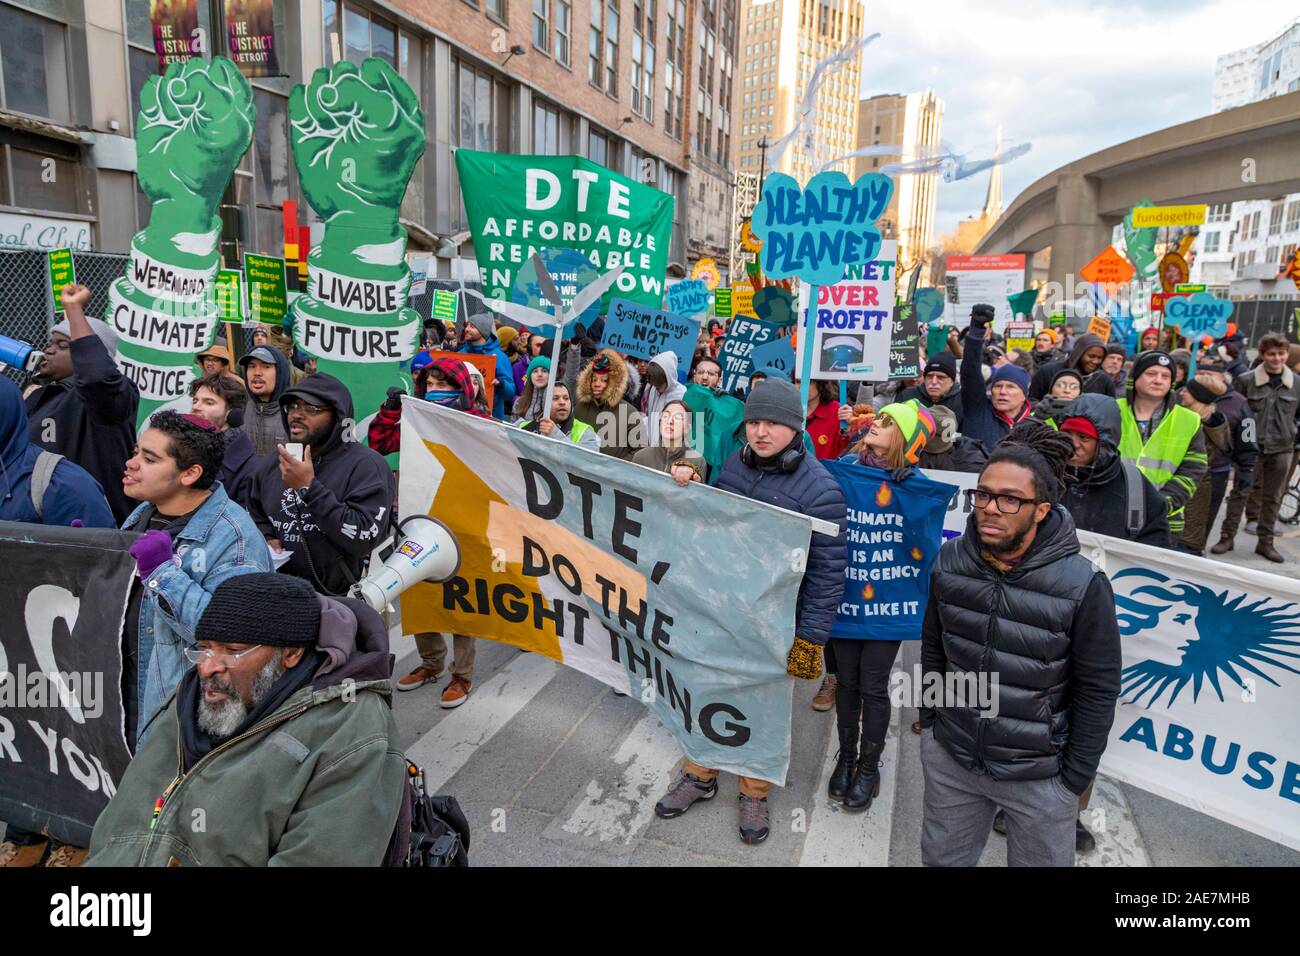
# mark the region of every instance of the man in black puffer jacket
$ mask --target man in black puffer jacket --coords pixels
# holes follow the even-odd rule
[[[944,544],[935,563],[922,635],[923,682],[941,681],[950,673],[957,688],[974,681],[987,710],[960,695],[922,713],[921,755],[925,781],[921,861],[926,865],[975,866],[1000,806],[1006,815],[1009,865],[1068,866],[1074,863],[1078,799],[1094,777],[1112,725],[1120,683],[1121,655],[1113,592],[1107,578],[1081,555],[1071,516],[1061,505],[1066,464],[1075,449],[1070,439],[1040,422],[1021,422],[991,456],[971,496],[973,509],[965,534]]]
[[[813,532],[795,612],[795,633],[786,665],[792,677],[814,680],[822,675],[822,651],[831,630],[844,588],[844,573],[847,560],[845,502],[840,486],[803,443],[804,407],[797,389],[788,382],[768,378],[753,387],[744,410],[746,445],[726,461],[716,487],[742,496],[834,523],[840,529],[836,537]],[[682,773],[654,809],[659,818],[670,819],[682,815],[695,801],[716,795],[718,770],[701,766],[686,758]],[[767,798],[771,783],[743,776],[739,778],[740,802],[740,836],[745,843],[759,843],[769,835]]]
[[[1065,408],[1060,429],[1075,443],[1075,454],[1070,460],[1064,504],[1079,529],[1162,548],[1172,548],[1163,496],[1133,463],[1122,460],[1117,451],[1121,432],[1121,415],[1115,400],[1103,395],[1087,394],[1077,398]],[[1134,509],[1134,521],[1130,521],[1129,484],[1142,490],[1143,499]],[[1130,524],[1139,524],[1136,531],[1130,530]]]

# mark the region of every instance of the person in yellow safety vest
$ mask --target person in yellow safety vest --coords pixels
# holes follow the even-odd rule
[[[1120,457],[1135,462],[1138,468],[1159,490],[1167,502],[1170,537],[1177,541],[1185,526],[1184,510],[1208,468],[1206,445],[1199,415],[1176,402],[1172,394],[1174,362],[1167,353],[1147,350],[1135,360],[1128,384],[1126,397],[1117,401],[1122,417]]]
[[[521,420],[517,427],[561,440],[567,439],[574,444],[595,451],[600,451],[600,440],[596,429],[572,417],[572,401],[568,387],[562,382],[555,382],[553,391],[550,416],[539,421]]]

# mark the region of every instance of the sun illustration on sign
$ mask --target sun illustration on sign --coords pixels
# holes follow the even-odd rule
[[[1225,700],[1220,681],[1220,671],[1244,690],[1247,686],[1239,670],[1246,671],[1277,687],[1281,684],[1256,664],[1299,675],[1300,671],[1287,661],[1300,658],[1300,605],[1293,603],[1271,603],[1269,598],[1254,599],[1244,592],[1230,598],[1228,591],[1217,591],[1199,584],[1175,580],[1154,571],[1134,568],[1121,571],[1113,577],[1120,634],[1128,638],[1156,628],[1165,612],[1174,611],[1171,623],[1195,633],[1179,646],[1144,645],[1144,653],[1160,654],[1163,660],[1147,659],[1126,667],[1122,673],[1125,702],[1154,705],[1169,691],[1169,707],[1190,682],[1195,702],[1207,680],[1221,701]]]

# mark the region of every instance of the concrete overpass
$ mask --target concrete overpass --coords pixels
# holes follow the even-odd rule
[[[1110,147],[1076,161],[1042,177],[1018,195],[974,250],[979,254],[1034,253],[1051,246],[1049,281],[1064,283],[1066,274],[1076,272],[1110,243],[1112,229],[1135,203],[1147,198],[1158,205],[1225,202],[1273,198],[1300,191],[1300,91],[1203,117]]]

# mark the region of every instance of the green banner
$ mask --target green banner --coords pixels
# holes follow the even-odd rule
[[[251,324],[260,324],[272,327],[282,326],[287,310],[287,291],[284,259],[248,253],[244,255],[244,271],[248,292],[248,317]]]
[[[1034,306],[1038,297],[1039,289],[1028,289],[1007,297],[1013,317],[1024,316],[1025,320],[1031,320]]]
[[[456,163],[485,296],[509,301],[515,275],[538,248],[572,248],[582,253],[602,274],[620,265],[626,270],[604,296],[602,310],[612,297],[619,297],[656,309],[662,305],[675,198],[657,189],[631,180],[587,159],[575,156],[541,156],[496,154],[457,149]]]
[[[458,297],[456,292],[445,290],[435,290],[432,314],[434,318],[453,321],[457,319]]]
[[[730,318],[732,315],[732,291],[730,287],[721,287],[714,290],[714,313],[717,317],[724,318]]]
[[[72,250],[65,248],[51,250],[48,254],[48,272],[55,313],[63,313],[61,294],[65,286],[76,282]]]
[[[224,270],[220,270],[214,283],[214,288],[220,320],[224,323],[242,324],[243,316],[242,273],[236,270]]]

